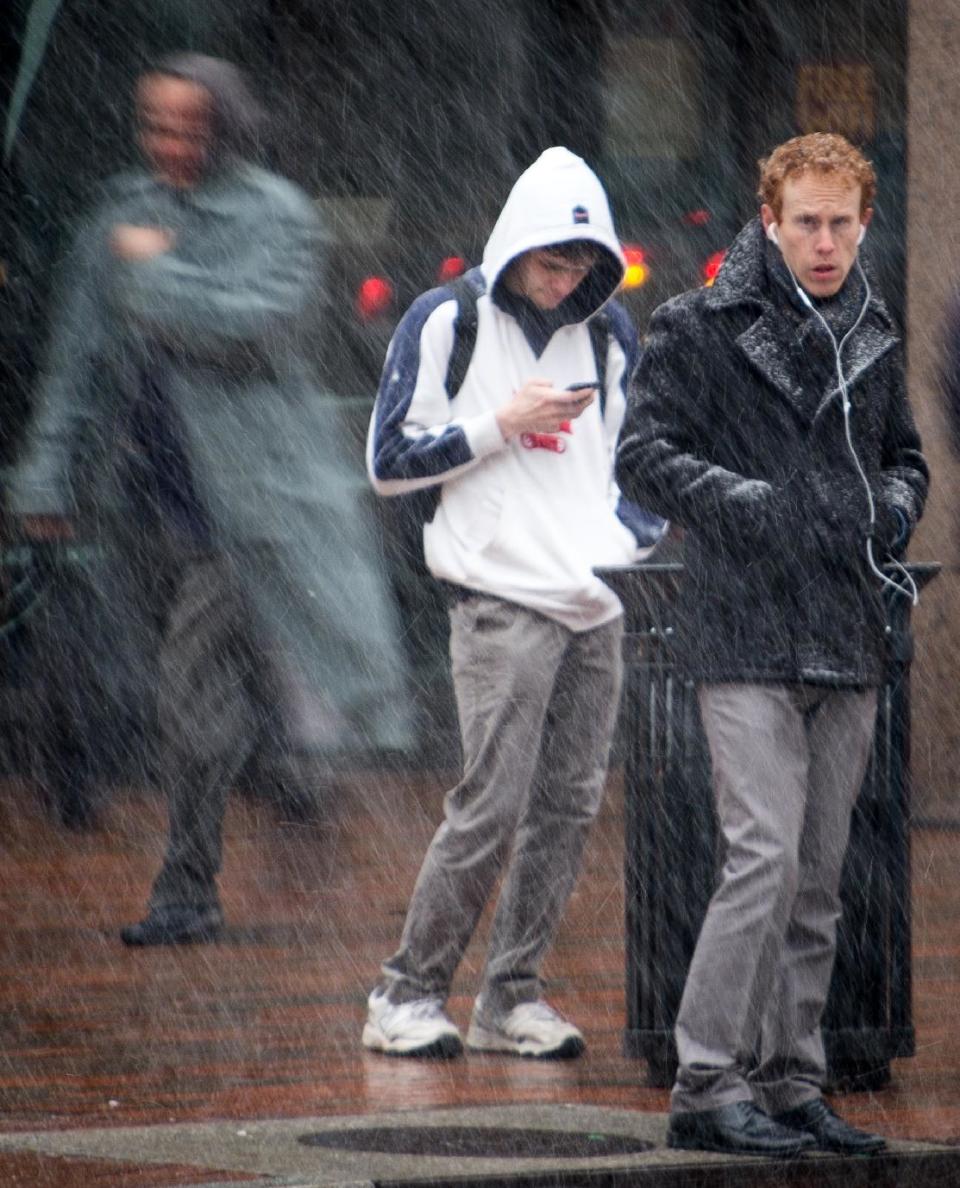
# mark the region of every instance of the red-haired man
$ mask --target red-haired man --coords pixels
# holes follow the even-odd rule
[[[848,1126],[822,1101],[825,1061],[820,1026],[834,959],[839,885],[852,808],[868,761],[884,659],[883,559],[900,554],[923,509],[929,477],[905,394],[901,346],[858,258],[875,190],[874,170],[843,137],[819,133],[788,140],[761,164],[760,211],[733,243],[714,286],[677,297],[654,313],[618,447],[617,479],[625,494],[685,527],[686,579],[681,597],[682,663],[697,687],[711,757],[717,812],[726,845],[726,860],[693,956],[676,1024],[679,1070],[672,1097],[670,1146],[784,1156],[812,1147],[855,1154],[880,1150],[884,1140]]]

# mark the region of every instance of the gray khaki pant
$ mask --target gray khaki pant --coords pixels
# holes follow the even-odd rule
[[[587,834],[601,804],[621,682],[622,619],[576,634],[554,621],[507,601],[476,595],[455,604],[451,610],[451,657],[464,757],[463,777],[445,798],[445,818],[428,849],[410,903],[399,951],[383,966],[384,985],[391,1002],[437,996],[446,999],[455,972],[502,868],[506,866],[491,932],[481,986],[485,1009],[496,1018],[521,1002],[537,1000],[540,992],[539,970],[578,875]]]
[[[676,1036],[680,1066],[671,1101],[673,1111],[708,1110],[750,1099],[773,1115],[819,1096],[826,1071],[820,1024],[831,978],[840,905],[838,892],[852,809],[864,776],[875,725],[877,691],[833,690],[816,686],[723,684],[702,687],[698,694],[712,762],[717,814],[726,845],[725,864],[698,940],[678,1014]]]

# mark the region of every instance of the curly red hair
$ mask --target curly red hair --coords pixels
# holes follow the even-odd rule
[[[783,185],[785,181],[808,172],[835,174],[848,179],[852,185],[860,185],[860,211],[861,217],[872,204],[876,193],[876,174],[870,162],[852,144],[839,134],[818,132],[795,137],[778,146],[769,156],[759,161],[760,177],[758,198],[771,208],[778,220],[781,214]]]

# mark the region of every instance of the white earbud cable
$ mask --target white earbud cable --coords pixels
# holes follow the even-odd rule
[[[865,297],[857,318],[838,344],[834,334],[827,321],[797,280],[789,266],[784,262],[801,299],[823,326],[834,350],[847,446],[866,493],[869,515],[869,529],[866,541],[866,554],[870,569],[884,585],[909,598],[913,606],[917,606],[919,599],[918,589],[912,576],[899,560],[891,557],[889,562],[902,576],[902,582],[892,579],[879,568],[873,556],[873,533],[876,523],[875,502],[868,478],[855,448],[852,436],[848,387],[842,364],[842,350],[866,314],[872,292],[867,277],[857,257],[856,264],[865,287]]]

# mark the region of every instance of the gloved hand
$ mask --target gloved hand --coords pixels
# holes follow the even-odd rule
[[[909,538],[909,521],[906,513],[894,504],[878,503],[876,507],[876,516],[872,533],[876,551],[880,556],[887,555],[899,557],[905,548]]]

